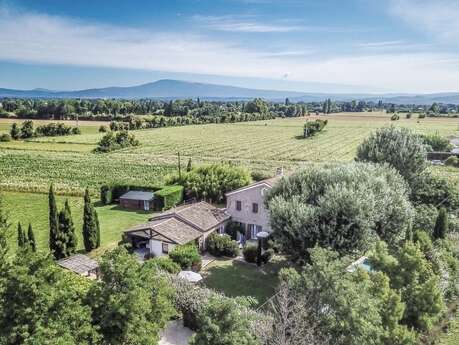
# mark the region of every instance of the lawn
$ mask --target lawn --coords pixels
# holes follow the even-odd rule
[[[33,227],[39,250],[48,250],[48,195],[35,193],[2,192],[3,201],[9,214],[9,220],[11,224],[10,231],[10,245],[13,250],[16,248],[17,224],[20,221],[25,228],[30,222]],[[96,209],[98,213],[101,229],[101,249],[99,253],[104,249],[114,246],[121,238],[121,233],[133,225],[147,221],[152,214],[144,211],[134,211],[121,209],[116,205],[111,205],[101,206],[96,203]],[[82,230],[83,197],[71,197],[56,196],[58,209],[61,209],[66,199],[68,199],[71,209],[74,223],[78,238],[79,249],[83,249]]]
[[[287,263],[285,259],[276,256],[272,261],[260,269],[254,265],[234,260],[224,259],[219,259],[211,263],[203,269],[204,283],[207,287],[223,293],[228,296],[232,297],[243,296],[248,296],[256,298],[260,305],[267,301],[275,293],[275,289],[278,284],[278,272],[282,267],[286,267]]]

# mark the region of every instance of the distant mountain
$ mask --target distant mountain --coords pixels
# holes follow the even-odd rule
[[[262,98],[270,100],[283,100],[288,97],[295,102],[302,101],[306,102],[321,101],[328,98],[338,101],[365,100],[377,102],[381,99],[385,102],[399,104],[411,104],[422,105],[431,104],[435,102],[440,103],[459,104],[459,93],[447,93],[425,94],[418,95],[414,94],[375,94],[351,93],[347,94],[339,93],[318,93],[255,89],[213,84],[164,79],[155,82],[129,87],[113,87],[68,91],[57,91],[38,88],[31,90],[19,90],[0,88],[0,97],[61,98],[123,98],[127,99],[142,98],[174,99],[195,98],[220,100]]]

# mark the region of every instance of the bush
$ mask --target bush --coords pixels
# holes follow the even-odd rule
[[[243,234],[244,232],[244,230],[240,223],[233,222],[231,221],[227,223],[225,229],[226,233],[230,236],[232,240],[237,240],[237,233],[239,233]]]
[[[147,261],[144,265],[151,265],[156,267],[157,268],[172,274],[176,274],[180,272],[181,271],[181,267],[175,262],[170,258],[166,256],[161,256],[163,257],[159,257],[151,258],[153,259]]]
[[[418,116],[419,119],[424,119],[426,116],[426,114],[424,113],[420,113]]]
[[[11,135],[7,133],[0,135],[0,142],[8,142],[12,140]]]
[[[459,167],[459,158],[456,156],[449,156],[445,161],[445,165],[455,167]]]
[[[109,132],[105,135],[102,138],[99,142],[97,148],[93,151],[96,152],[103,153],[129,147],[136,146],[140,145],[139,141],[135,137],[135,136],[127,131],[123,130],[114,134],[113,132]]]
[[[266,264],[267,263],[271,260],[274,254],[274,250],[272,249],[268,249],[262,253],[261,258],[262,263]]]
[[[155,193],[155,198],[157,198],[158,204],[158,209],[165,210],[169,209],[182,202],[183,201],[184,187],[179,185],[170,185],[172,186],[167,186],[163,188]]]
[[[325,120],[317,119],[313,121],[308,121],[304,124],[303,133],[304,138],[310,137],[313,136],[319,132],[323,130],[324,127],[328,124],[328,120]]]
[[[451,150],[452,146],[447,138],[442,137],[437,133],[438,134],[424,135],[422,137],[423,139],[425,144],[427,145],[434,151],[448,152]]]
[[[188,244],[186,245],[181,245],[177,246],[169,253],[169,257],[176,263],[184,270],[192,269],[195,271],[199,271],[202,263],[202,259],[199,253],[197,246],[194,244]]]
[[[407,113],[406,115],[406,119],[410,119],[412,117],[412,113]]]
[[[437,208],[433,205],[428,205],[422,204],[415,207],[415,215],[413,223],[413,230],[422,230],[431,234],[432,234],[438,214]]]
[[[101,125],[98,130],[99,131],[97,132],[104,133],[108,132],[108,130],[107,126],[103,125]]]
[[[63,123],[49,123],[44,125],[38,126],[35,130],[34,136],[40,137],[41,136],[59,136],[72,135],[81,134],[81,130],[77,127],[72,127],[67,125]]]
[[[237,242],[231,239],[231,238],[228,234],[221,235],[214,232],[208,238],[207,250],[213,255],[218,257],[222,256],[235,257],[239,254],[239,247]]]
[[[396,121],[400,119],[400,116],[398,114],[394,113],[391,117],[392,122],[393,121]]]
[[[255,263],[257,259],[258,248],[256,245],[250,244],[248,244],[244,246],[243,251],[243,255],[245,260],[250,263]]]

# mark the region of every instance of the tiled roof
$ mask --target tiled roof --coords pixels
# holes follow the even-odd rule
[[[130,191],[120,196],[120,199],[136,200],[140,200],[149,201],[153,199],[154,195],[152,192],[136,191]]]
[[[195,204],[185,205],[167,211],[155,217],[151,218],[148,223],[136,225],[125,232],[141,237],[150,238],[150,230],[152,230],[152,239],[167,240],[180,244],[185,244],[200,237],[203,233],[217,226],[231,217],[222,210],[204,202],[200,202]]]
[[[94,260],[85,255],[79,254],[74,255],[57,261],[58,265],[79,274],[85,274],[98,268],[99,267],[98,262]]]
[[[229,195],[240,192],[245,190],[264,185],[270,188],[272,188],[283,176],[284,175],[279,175],[274,177],[256,182],[244,187],[239,188],[229,192],[225,195]]]

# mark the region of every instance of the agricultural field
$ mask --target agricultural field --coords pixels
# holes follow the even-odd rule
[[[41,137],[29,141],[0,143],[0,188],[11,190],[46,191],[50,181],[55,182],[58,192],[69,193],[80,193],[84,187],[89,186],[94,192],[103,182],[119,182],[160,185],[163,181],[163,176],[177,168],[177,152],[181,153],[184,165],[190,156],[194,163],[206,163],[220,161],[230,161],[247,166],[253,170],[271,174],[281,165],[290,170],[306,164],[351,161],[355,155],[356,148],[371,132],[380,127],[393,125],[411,128],[420,133],[438,133],[449,138],[459,133],[459,120],[455,118],[445,118],[407,119],[402,115],[399,121],[390,121],[390,115],[383,113],[343,113],[320,117],[330,120],[324,131],[313,138],[301,139],[302,129],[305,118],[278,119],[272,120],[230,124],[213,124],[143,130],[134,131],[136,138],[140,140],[142,146],[125,149],[108,154],[94,154],[92,151],[103,134],[82,131],[82,135],[59,137]],[[455,178],[457,169],[437,169],[439,172]]]
[[[17,246],[17,223],[21,222],[23,228],[27,229],[28,223],[32,224],[37,242],[37,246],[39,250],[48,250],[49,229],[48,210],[48,195],[37,193],[2,192],[2,196],[3,202],[9,215],[9,221],[11,224],[9,231],[9,243],[11,248],[15,250]],[[110,205],[102,206],[96,203],[96,210],[98,214],[101,228],[101,248],[105,249],[116,245],[117,242],[121,240],[121,233],[125,230],[134,225],[147,221],[152,215],[152,213],[141,211],[134,211],[121,209],[116,205]],[[58,209],[62,208],[66,198],[69,202],[76,231],[78,238],[78,248],[83,250],[82,228],[83,206],[83,197],[61,196],[56,196]]]

